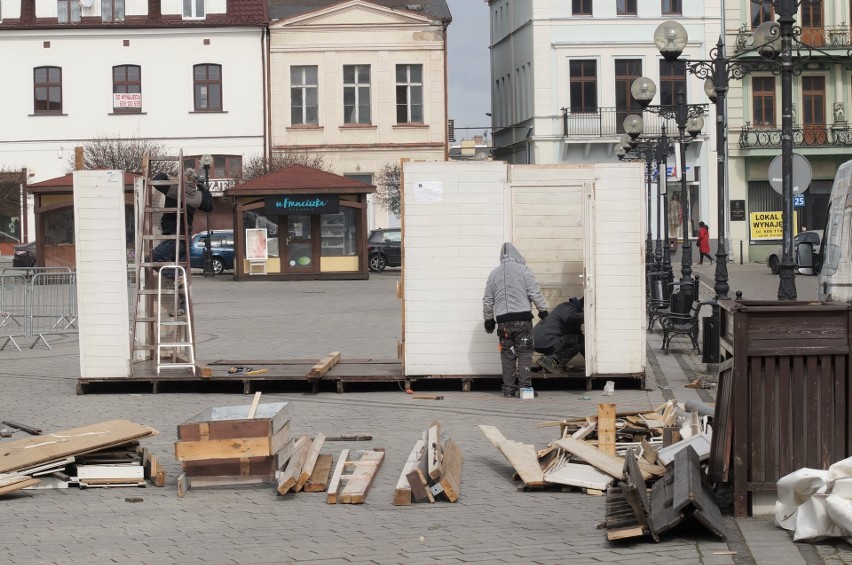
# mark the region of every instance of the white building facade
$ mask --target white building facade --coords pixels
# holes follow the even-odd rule
[[[445,161],[448,155],[446,29],[452,18],[444,0],[418,3],[396,0],[353,0],[341,2],[314,0],[303,2],[270,2],[270,148],[272,153],[302,151],[323,155],[332,172],[375,185],[383,166],[399,164],[401,159],[417,161]],[[399,218],[388,210],[372,205],[368,215],[370,228],[399,226]]]
[[[665,62],[654,45],[653,35],[660,22],[674,19],[686,27],[689,37],[682,59],[707,59],[720,34],[721,8],[718,0],[691,2],[679,0],[489,0],[491,29],[492,104],[495,157],[513,163],[597,163],[617,160],[614,150],[624,132],[622,121],[629,114],[644,114],[630,93],[631,82],[642,75],[653,79],[658,89],[651,105],[673,105],[678,92],[684,92],[686,104],[707,104],[704,130],[687,148],[686,163],[689,199],[690,238],[696,237],[699,220],[712,224],[717,216],[716,190],[715,113],[704,92],[703,81],[687,73],[685,64]],[[669,207],[670,238],[680,238],[683,230],[679,205],[682,200],[679,162],[674,155],[669,160]],[[675,123],[646,111],[643,116],[646,134],[658,137],[665,122],[668,137],[679,136]],[[651,204],[651,232],[657,237],[656,204]]]

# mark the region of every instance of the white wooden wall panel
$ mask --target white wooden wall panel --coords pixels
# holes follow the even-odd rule
[[[500,375],[496,336],[485,334],[482,327],[482,297],[487,276],[498,263],[501,243],[512,240],[536,274],[549,307],[584,293],[582,276],[587,264],[584,247],[590,229],[594,231],[591,248],[595,255],[595,302],[586,306],[594,309],[596,334],[592,339],[592,374],[630,374],[644,371],[644,232],[642,200],[642,169],[628,165],[596,165],[512,166],[497,162],[416,162],[404,164],[404,363],[406,375]],[[417,199],[417,184],[425,182],[442,186],[440,202],[424,202]],[[589,186],[595,200],[595,226],[585,226],[583,193]]]
[[[123,171],[76,171],[73,176],[74,194],[77,288],[79,323],[80,375],[84,378],[128,376],[130,359],[129,342],[129,316],[126,253],[124,179]]]

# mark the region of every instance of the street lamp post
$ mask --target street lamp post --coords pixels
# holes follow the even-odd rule
[[[683,244],[682,249],[680,291],[681,307],[686,309],[697,296],[697,291],[692,273],[689,233],[689,197],[687,186],[685,167],[686,161],[686,150],[689,142],[698,135],[703,127],[703,116],[705,109],[705,105],[699,104],[686,104],[682,92],[678,92],[674,105],[651,106],[650,103],[656,92],[656,86],[650,78],[640,77],[634,81],[631,87],[632,96],[646,111],[659,115],[663,118],[673,119],[678,127],[681,159],[681,204],[683,212]],[[630,116],[625,121],[626,128]],[[685,133],[690,133],[688,138]]]
[[[203,253],[202,264],[204,277],[215,277],[215,272],[213,265],[213,258],[211,246],[212,235],[211,216],[211,212],[207,211],[207,236]],[[200,162],[204,171],[204,189],[209,192],[209,170],[213,162],[213,156],[206,154],[201,157]]]

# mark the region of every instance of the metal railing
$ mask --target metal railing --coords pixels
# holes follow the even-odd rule
[[[822,49],[830,49],[834,48],[845,49],[852,47],[852,34],[849,27],[844,23],[838,26],[801,27],[796,39],[806,45]],[[747,26],[742,26],[738,31],[736,41],[736,51],[746,51],[754,48],[754,40],[753,29]]]
[[[76,274],[66,267],[44,267],[14,268],[3,268],[0,275],[0,350],[5,349],[10,343],[20,352],[20,347],[16,339],[36,338],[28,348],[33,349],[39,342],[43,342],[48,349],[52,349],[46,337],[52,335],[77,333]]]
[[[650,135],[660,135],[662,131],[662,125],[666,124],[666,131],[671,135],[678,130],[675,121],[666,119],[657,115],[642,112],[640,108],[630,111],[614,108],[598,108],[580,112],[571,112],[568,108],[563,108],[562,120],[563,124],[563,134],[564,138],[616,137],[625,133],[623,122],[626,117],[631,114],[637,114],[642,115],[644,122],[643,133]]]
[[[827,147],[847,147],[852,146],[852,132],[848,122],[838,122],[833,124],[793,125],[793,144],[797,147],[810,147],[814,148]],[[739,137],[739,146],[744,149],[763,148],[781,148],[782,131],[780,126],[762,127],[755,127],[747,125],[741,129]]]

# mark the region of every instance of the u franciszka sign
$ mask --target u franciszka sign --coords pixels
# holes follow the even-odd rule
[[[295,195],[267,196],[265,199],[265,215],[270,216],[326,214],[335,214],[339,212],[339,199],[338,195],[321,194],[323,195]]]

